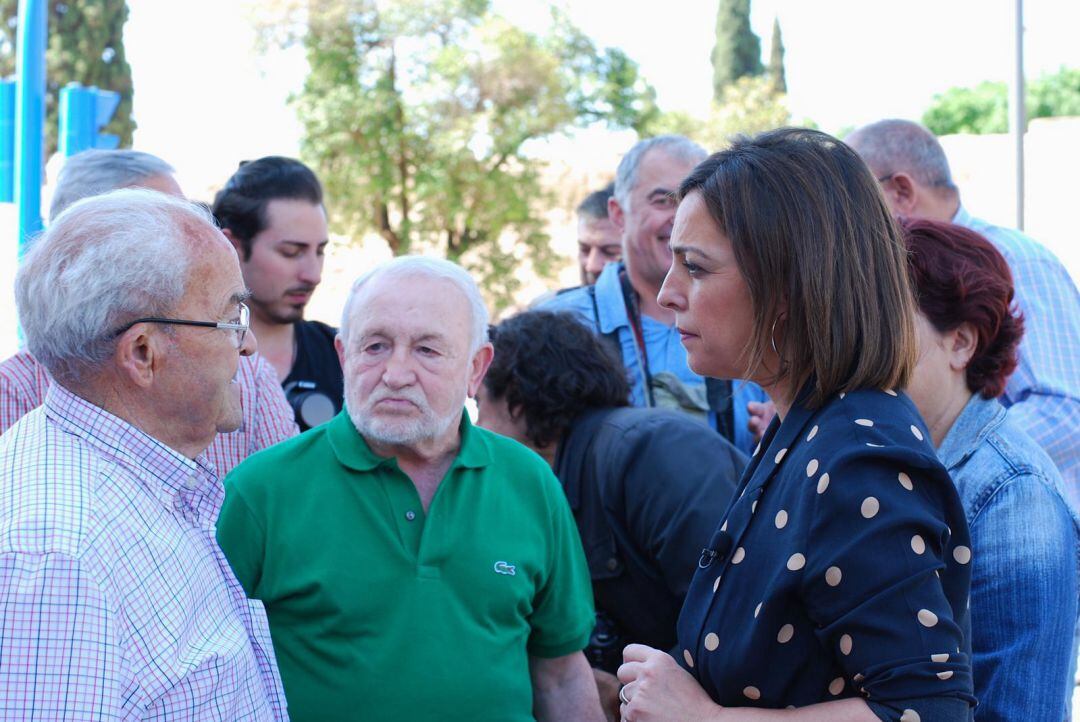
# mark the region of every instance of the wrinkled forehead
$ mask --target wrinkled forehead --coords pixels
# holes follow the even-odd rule
[[[384,335],[411,337],[434,334],[460,339],[465,346],[470,342],[471,308],[464,291],[450,280],[421,274],[389,275],[374,278],[357,291],[350,308],[350,334],[358,338],[376,331]]]

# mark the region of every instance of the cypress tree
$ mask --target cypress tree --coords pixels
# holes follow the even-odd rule
[[[762,69],[760,40],[752,30],[750,24],[750,0],[720,0],[718,7],[715,32],[716,42],[712,54],[714,99],[719,103],[722,99],[724,89],[740,77],[761,75]]]
[[[784,65],[784,56],[785,52],[778,18],[774,18],[771,44],[770,57],[767,73],[777,93],[786,93],[787,89]]]

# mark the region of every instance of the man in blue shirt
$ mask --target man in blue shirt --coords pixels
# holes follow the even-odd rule
[[[1080,294],[1065,268],[1049,249],[1017,230],[1000,227],[974,217],[961,205],[959,192],[952,180],[948,162],[939,141],[922,126],[907,120],[882,120],[854,131],[845,140],[861,155],[882,186],[886,201],[897,215],[955,223],[972,229],[990,240],[1006,259],[1012,272],[1016,298],[1025,318],[1025,334],[1019,350],[1019,366],[1009,379],[1002,402],[1011,408],[1010,417],[1042,446],[1059,468],[1072,504],[1080,506],[1080,371]]]
[[[698,408],[708,421],[744,452],[752,453],[756,440],[751,424],[763,430],[767,420],[748,410],[748,404],[767,400],[761,388],[749,382],[735,381],[730,384],[710,383],[690,370],[672,312],[660,306],[656,298],[673,259],[668,244],[676,208],[674,194],[683,178],[707,155],[704,149],[683,136],[665,135],[639,141],[622,159],[617,170],[613,197],[609,201],[609,218],[622,235],[623,261],[606,265],[593,287],[581,287],[564,292],[539,306],[545,310],[571,310],[619,349],[631,383],[631,404],[638,406],[672,405],[676,400],[683,409]],[[674,400],[670,405],[656,399],[661,395]]]

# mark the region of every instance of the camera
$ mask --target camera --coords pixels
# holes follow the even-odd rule
[[[293,411],[301,432],[330,421],[336,414],[335,405],[332,399],[325,393],[319,390],[316,382],[305,380],[297,380],[285,385],[283,389],[287,400]]]

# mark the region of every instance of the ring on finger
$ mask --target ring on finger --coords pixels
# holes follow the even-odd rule
[[[620,700],[623,704],[629,704],[630,702],[629,698],[626,695],[626,691],[627,687],[625,686],[620,687],[618,695]]]

